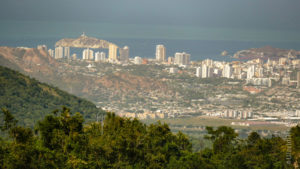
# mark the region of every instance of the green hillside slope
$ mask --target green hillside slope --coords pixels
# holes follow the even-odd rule
[[[21,125],[29,126],[31,127],[39,120],[43,118],[46,114],[50,113],[55,109],[59,109],[63,106],[67,106],[74,112],[80,112],[84,117],[87,121],[94,120],[97,113],[102,111],[97,108],[94,104],[86,100],[77,97],[43,83],[17,72],[7,68],[0,66],[0,108],[5,108],[12,112],[19,121]]]

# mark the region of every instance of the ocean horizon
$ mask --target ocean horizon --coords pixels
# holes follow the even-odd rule
[[[215,29],[191,27],[156,25],[115,24],[107,23],[73,22],[60,22],[30,21],[0,21],[1,25],[3,25],[0,29],[0,46],[7,46],[16,47],[21,46],[33,48],[41,44],[45,44],[49,48],[54,49],[55,42],[63,38],[75,38],[80,36],[84,32],[89,36],[109,41],[116,44],[120,47],[127,45],[130,49],[130,57],[139,56],[145,58],[155,58],[155,46],[162,43],[166,48],[167,56],[173,56],[177,52],[186,52],[191,54],[191,60],[202,60],[207,58],[220,61],[230,61],[235,59],[229,57],[237,51],[252,48],[258,48],[269,45],[278,48],[300,50],[300,33],[293,31],[288,32],[284,31],[249,30],[219,29]],[[221,56],[222,51],[227,50],[230,56]],[[81,51],[76,49],[72,51],[78,54]],[[105,50],[93,50],[96,51],[107,51]]]

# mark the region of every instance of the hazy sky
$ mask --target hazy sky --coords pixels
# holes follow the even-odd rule
[[[264,29],[281,30],[300,30],[300,0],[0,0],[0,20],[33,20],[56,21],[83,21],[103,23],[116,23],[139,24],[166,25],[181,25],[205,27],[236,28]]]

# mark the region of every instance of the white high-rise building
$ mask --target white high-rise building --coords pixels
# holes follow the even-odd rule
[[[205,65],[209,66],[210,67],[214,66],[213,65],[213,60],[209,59],[207,59],[203,61]]]
[[[106,53],[104,52],[100,52],[100,60],[102,61],[106,61]]]
[[[102,62],[106,61],[106,54],[103,52],[96,52],[95,55],[95,61],[97,62],[102,61]]]
[[[55,59],[59,59],[63,58],[63,47],[59,46],[60,47],[56,47],[55,50]]]
[[[64,57],[70,59],[70,47],[65,47],[64,50]]]
[[[197,67],[196,70],[196,77],[202,77],[202,68],[201,67]]]
[[[263,73],[264,71],[263,67],[259,67],[257,70],[257,74],[259,78],[263,78],[264,77]]]
[[[108,58],[109,56],[109,61],[114,63],[118,61],[117,56],[117,54],[118,46],[117,46],[114,44],[110,44],[109,47],[109,53]]]
[[[166,58],[166,47],[165,49],[164,45],[157,45],[156,48],[156,60],[159,62],[165,62]]]
[[[54,57],[54,50],[53,49],[49,49],[48,52],[51,57]]]
[[[175,56],[174,63],[178,65],[189,65],[190,61],[190,54],[184,53],[186,52],[181,53],[177,52],[176,54],[175,52]]]
[[[228,64],[226,64],[223,69],[223,77],[227,78],[231,78],[232,74],[232,67]]]
[[[91,51],[88,47],[88,49],[83,50],[83,54],[82,57],[83,55],[82,59],[85,60],[93,60],[94,58],[94,53],[92,49]]]
[[[95,62],[97,62],[101,61],[100,58],[100,52],[96,52],[95,55]]]
[[[142,64],[142,58],[138,56],[137,55],[134,59],[134,64]]]
[[[125,48],[120,48],[119,50],[120,58],[119,58],[121,62],[128,62],[129,58],[129,47],[127,46],[123,47]]]
[[[204,64],[203,66],[202,64],[202,78],[207,78],[208,76],[208,66]]]
[[[255,73],[255,65],[252,65],[248,67],[247,72],[247,79],[250,79],[254,77]]]

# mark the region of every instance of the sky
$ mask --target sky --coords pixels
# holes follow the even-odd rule
[[[186,25],[204,27],[245,28],[281,30],[296,30],[300,29],[300,0],[1,0],[0,5],[0,20],[22,20],[28,21],[36,20],[51,21],[65,21],[109,23],[142,24],[165,25]]]
[[[86,32],[88,36],[103,38],[161,39],[202,40],[253,41],[278,42],[300,42],[300,0],[0,0],[0,39],[19,38],[47,38],[78,37],[82,32]]]

